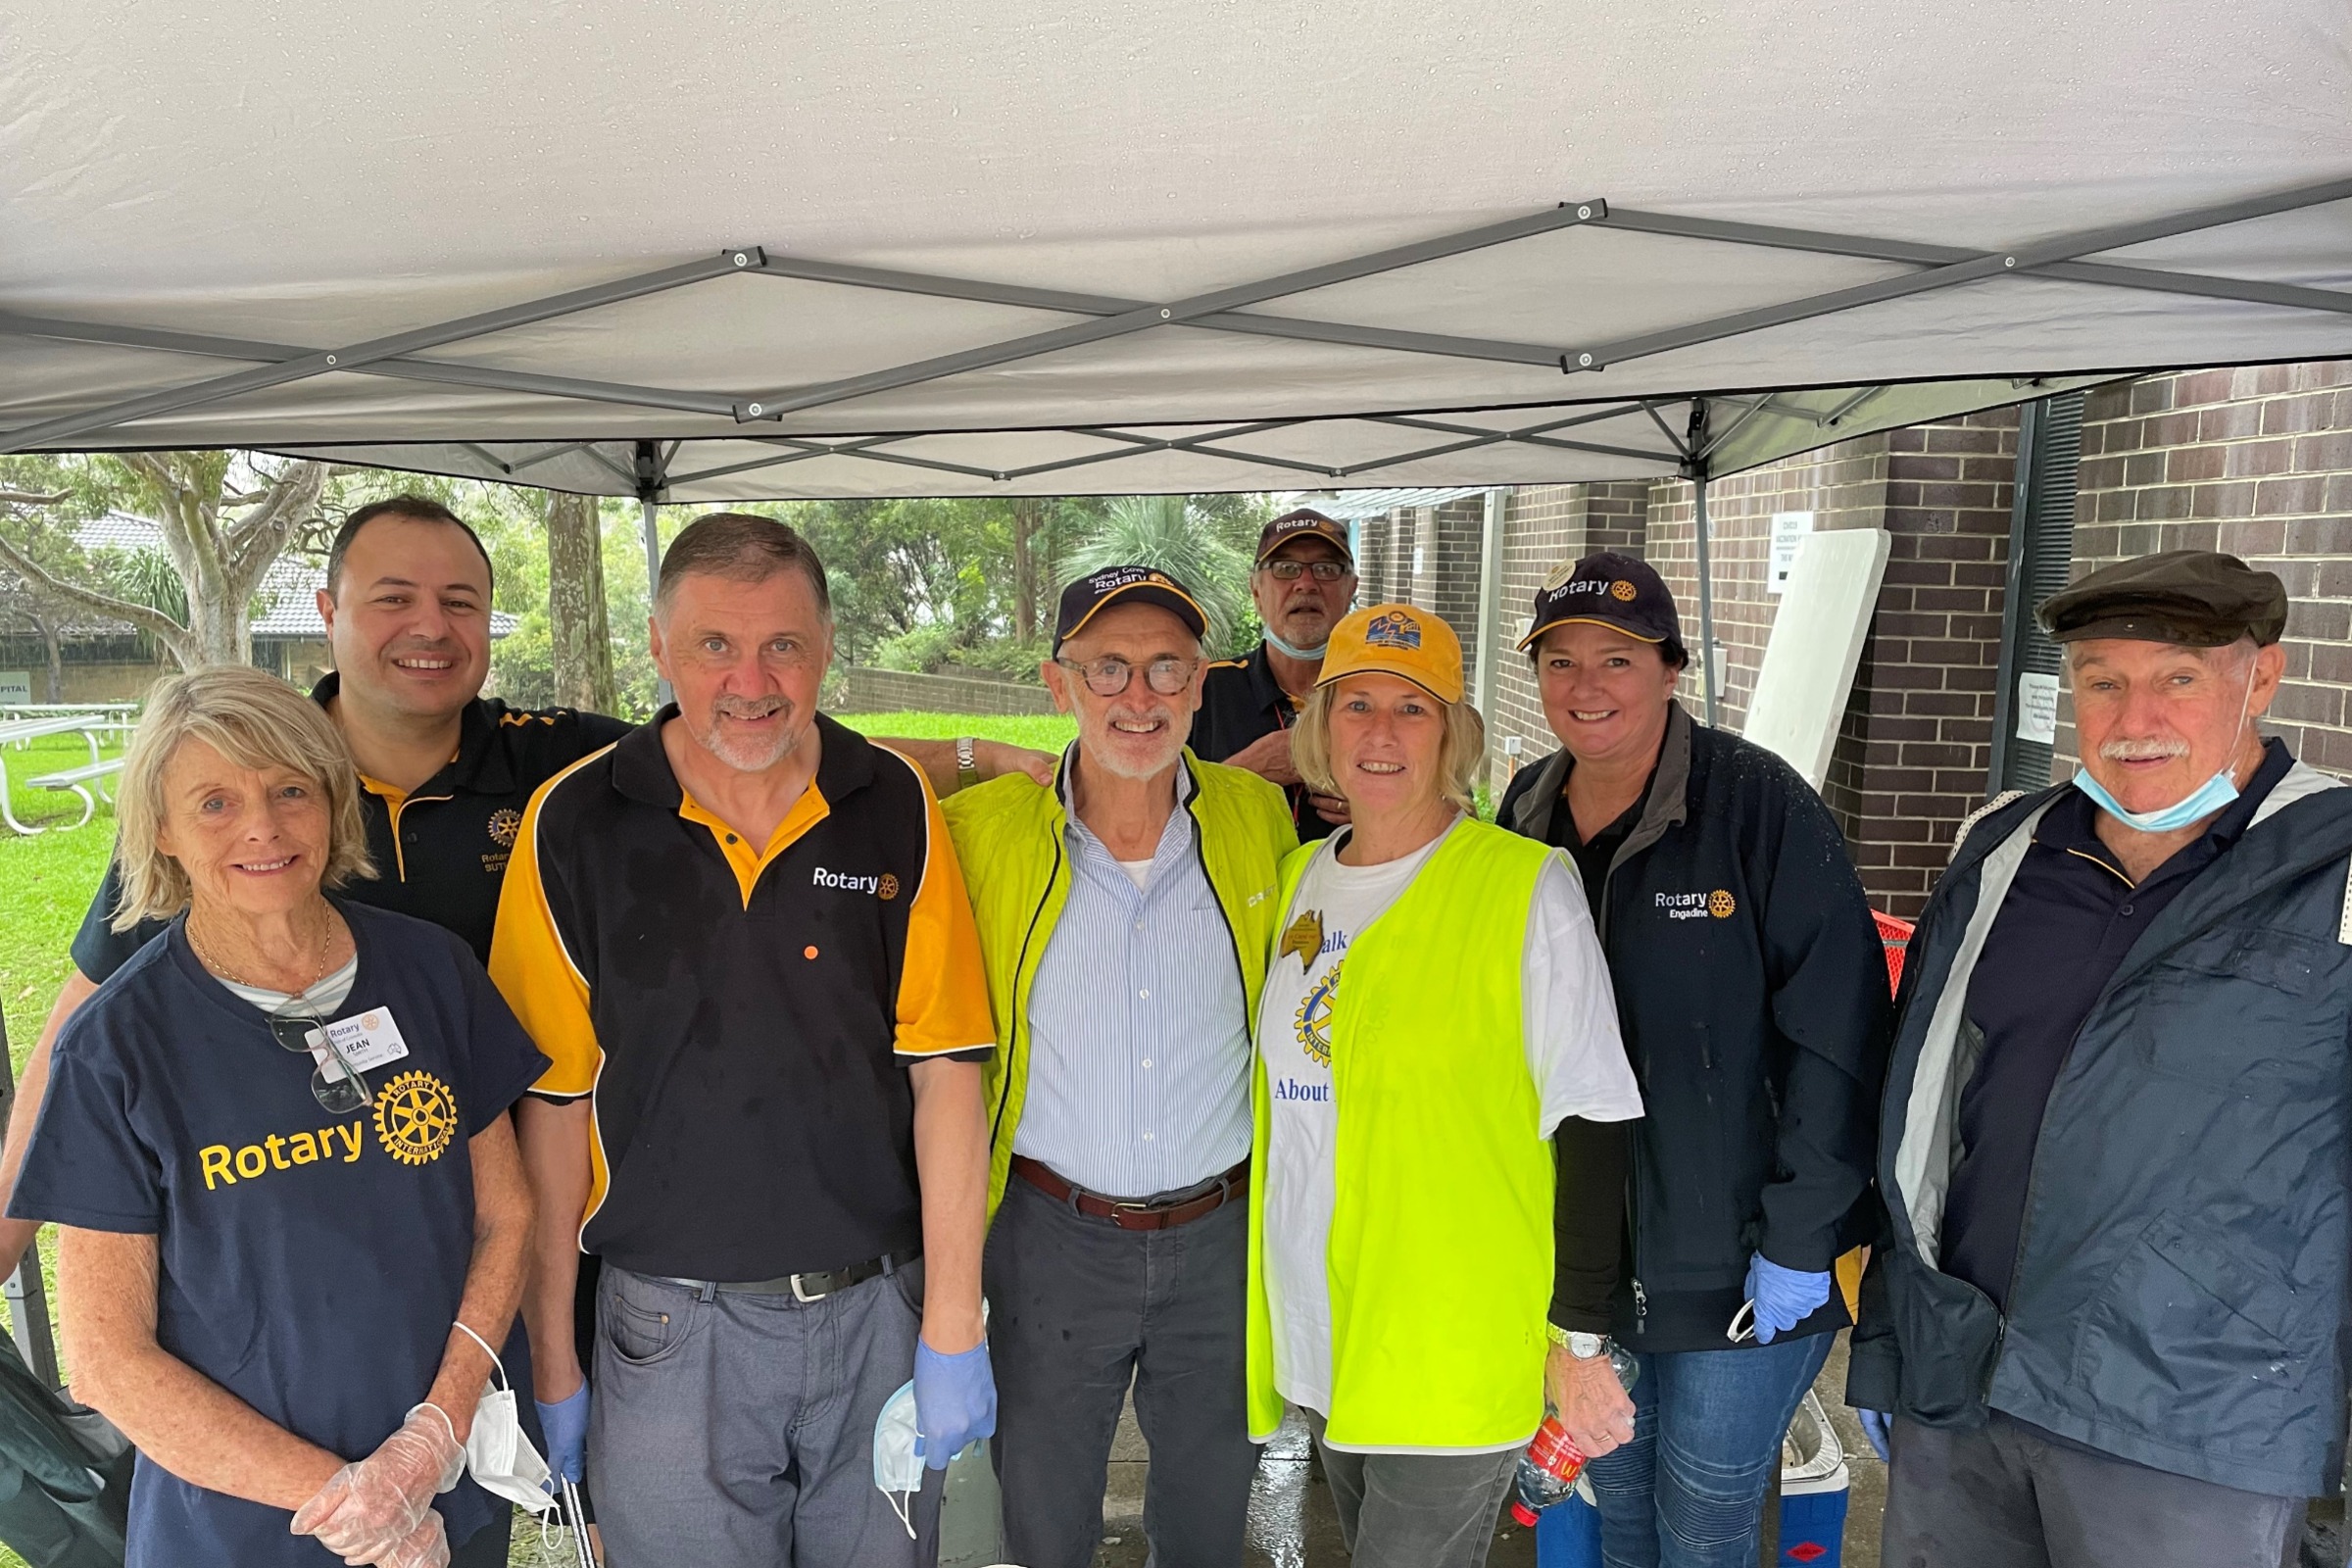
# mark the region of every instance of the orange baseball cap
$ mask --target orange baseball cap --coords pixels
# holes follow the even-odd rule
[[[1355,673],[1383,672],[1404,677],[1446,704],[1460,703],[1464,694],[1462,652],[1458,636],[1446,620],[1430,612],[1405,604],[1384,604],[1358,609],[1343,618],[1330,634],[1317,683],[1320,687]]]

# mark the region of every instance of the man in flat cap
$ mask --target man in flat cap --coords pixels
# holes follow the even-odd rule
[[[2071,782],[1992,807],[1969,825],[1913,939],[1883,1116],[1879,1183],[1888,1214],[1865,1291],[1846,1396],[1892,1453],[1882,1560],[1908,1568],[2278,1564],[2308,1496],[2332,1493],[2344,1466],[2347,1278],[2352,1278],[2352,795],[2257,731],[2284,668],[2285,593],[2278,579],[2227,555],[2184,550],[2105,567],[2048,600],[2039,619],[2067,650],[2082,768]]]

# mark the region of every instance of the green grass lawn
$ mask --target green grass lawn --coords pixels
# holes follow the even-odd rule
[[[113,841],[113,814],[105,805],[86,827],[24,838],[0,825],[0,1010],[4,1010],[12,1071],[21,1071],[71,965],[70,944],[101,877]],[[843,723],[863,733],[914,739],[951,738],[966,734],[1056,751],[1075,735],[1073,721],[1058,715],[983,716],[921,712],[837,715]],[[76,734],[5,750],[12,808],[26,825],[72,822],[79,813],[79,801],[71,795],[27,789],[23,781],[36,774],[86,762],[88,749]],[[541,1547],[539,1530],[523,1516],[517,1520],[514,1564],[570,1563],[560,1537],[553,1550]],[[54,1311],[53,1239],[44,1235],[42,1250]],[[26,1568],[20,1556],[0,1544],[0,1568]]]

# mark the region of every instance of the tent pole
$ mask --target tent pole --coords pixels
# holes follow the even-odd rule
[[[641,533],[647,567],[648,608],[650,615],[660,576],[662,554],[658,525],[659,499],[666,477],[657,445],[651,441],[640,440],[634,444],[636,476],[641,505]],[[670,682],[658,674],[656,694],[658,708],[669,704],[674,694]]]
[[[642,500],[641,528],[648,569],[648,603],[650,614],[653,594],[660,577],[662,552],[658,529],[658,501],[650,492]],[[664,677],[658,676],[656,694],[658,707],[667,705],[674,695],[669,681]]]
[[[1495,487],[1485,494],[1482,524],[1478,607],[1477,649],[1474,663],[1473,702],[1482,716],[1493,722],[1497,661],[1499,657],[1501,567],[1507,501],[1511,491]]]
[[[1694,500],[1694,530],[1700,612],[1700,658],[1703,687],[1705,721],[1710,728],[1718,724],[1718,683],[1714,653],[1713,599],[1709,536],[1710,526],[1707,506],[1707,479],[1702,468],[1693,474]]]

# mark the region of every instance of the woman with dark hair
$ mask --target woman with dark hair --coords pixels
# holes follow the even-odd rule
[[[1694,723],[1674,697],[1687,658],[1672,595],[1644,562],[1599,552],[1554,574],[1538,596],[1526,639],[1546,716],[1563,749],[1518,773],[1496,812],[1501,825],[1565,850],[1577,864],[1611,973],[1624,1039],[1646,1108],[1633,1139],[1624,1211],[1580,1245],[1562,1216],[1562,1249],[1605,1260],[1621,1236],[1618,1266],[1585,1273],[1582,1300],[1555,1304],[1554,1324],[1569,1331],[1568,1374],[1552,1391],[1566,1431],[1588,1455],[1610,1568],[1720,1568],[1755,1562],[1760,1505],[1788,1422],[1849,1314],[1833,1277],[1837,1257],[1867,1239],[1877,1099],[1885,1068],[1890,1012],[1882,945],[1838,826],[1817,794],[1779,758],[1733,734]],[[1629,1396],[1606,1355],[1610,1336],[1636,1355],[1641,1371]],[[1562,1189],[1614,1174],[1575,1170],[1582,1145],[1562,1141]]]

